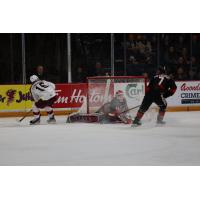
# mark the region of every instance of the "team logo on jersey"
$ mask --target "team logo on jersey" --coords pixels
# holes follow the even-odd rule
[[[134,98],[138,97],[138,96],[143,94],[144,92],[144,86],[142,84],[134,83],[130,83],[132,84],[128,84],[126,87],[125,92],[126,90],[126,95],[130,98]]]

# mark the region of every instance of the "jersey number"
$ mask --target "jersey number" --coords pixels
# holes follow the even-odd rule
[[[37,89],[41,91],[45,91],[45,87],[46,88],[49,86],[47,85],[46,85],[42,82],[40,83],[36,86],[36,90]]]
[[[159,81],[158,85],[161,85],[165,77],[163,76],[159,76],[160,81]]]

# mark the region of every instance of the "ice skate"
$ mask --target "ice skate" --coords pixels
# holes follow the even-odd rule
[[[71,123],[70,116],[67,116],[66,123]]]
[[[40,124],[40,117],[41,116],[37,117],[30,121],[30,125],[33,125]]]
[[[164,121],[163,120],[163,116],[158,115],[157,120],[157,125],[163,125],[167,123]]]
[[[56,119],[55,119],[54,115],[50,117],[49,118],[47,121],[47,123],[51,124],[55,124],[56,123]]]
[[[132,127],[137,127],[142,125],[142,124],[139,119],[135,118],[131,126]]]
[[[157,120],[157,125],[165,125],[167,123],[165,121],[161,120]]]

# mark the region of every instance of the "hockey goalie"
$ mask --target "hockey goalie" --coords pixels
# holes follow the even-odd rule
[[[125,98],[122,90],[118,90],[115,94],[114,98],[111,101],[106,103],[101,107],[94,113],[90,114],[86,114],[76,113],[69,115],[66,122],[68,123],[75,122],[85,122],[89,123],[93,122],[106,123],[120,123],[131,124],[132,122],[132,120],[127,111],[128,109],[127,102]]]

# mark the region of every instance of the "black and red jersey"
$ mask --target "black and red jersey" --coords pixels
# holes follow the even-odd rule
[[[148,92],[153,93],[157,93],[164,94],[162,95],[166,98],[173,95],[175,92],[177,87],[174,80],[172,79],[168,76],[164,74],[159,74],[161,75],[157,75],[152,78],[149,83],[147,87],[147,94]]]

